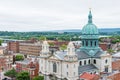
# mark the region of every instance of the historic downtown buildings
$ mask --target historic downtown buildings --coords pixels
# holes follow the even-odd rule
[[[111,56],[112,55],[108,54],[101,49],[98,44],[99,44],[99,33],[97,27],[93,24],[92,19],[92,15],[90,10],[89,12],[88,19],[88,23],[83,27],[82,32],[82,36],[81,38],[82,42],[82,46],[81,48],[76,50],[72,42],[69,42],[68,46],[66,51],[60,51],[54,52],[56,51],[50,51],[49,49],[49,45],[47,41],[44,41],[42,45],[42,49],[39,57],[39,61],[40,67],[39,66],[40,73],[44,75],[46,80],[50,80],[48,79],[51,78],[54,80],[61,79],[75,80],[79,79],[80,74],[82,74],[84,72],[88,72],[92,74],[103,72],[110,72],[112,71],[111,62]]]

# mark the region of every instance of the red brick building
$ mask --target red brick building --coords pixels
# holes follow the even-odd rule
[[[100,46],[103,51],[107,51],[108,47],[108,44],[106,43],[100,43],[99,46],[99,48]]]
[[[32,55],[38,56],[42,48],[41,43],[39,42],[35,42],[37,43],[20,43],[19,46],[19,52],[23,54]]]
[[[22,61],[16,61],[16,70],[17,72],[26,71],[30,73],[30,78],[32,78],[36,76],[38,76],[39,72],[39,64],[37,59],[31,60],[33,59],[26,59]]]
[[[109,80],[120,80],[120,73],[115,73],[117,74],[114,74],[108,77]]]
[[[7,45],[8,45],[7,48],[10,53],[19,53],[19,42],[17,41],[10,41],[12,42],[8,42]]]
[[[115,70],[120,70],[120,60],[115,60],[117,61],[113,61],[112,64],[112,69]]]
[[[6,58],[4,56],[0,56],[0,70],[5,70],[7,67],[6,62]]]

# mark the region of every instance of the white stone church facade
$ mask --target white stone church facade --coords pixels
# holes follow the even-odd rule
[[[47,41],[43,41],[42,48],[42,52],[41,50],[39,58],[39,62],[40,68],[39,66],[40,73],[44,75],[45,76],[45,80],[49,80],[49,77],[52,80],[75,80],[79,79],[80,74],[82,74],[84,72],[94,73],[107,72],[112,72],[111,59],[111,55],[105,52],[98,46],[99,42],[98,40],[99,38],[98,34],[99,36],[98,30],[94,24],[92,22],[92,15],[90,10],[88,18],[88,24],[83,27],[82,31],[82,35],[81,39],[82,43],[82,47],[78,50],[75,50],[74,44],[71,42],[69,42],[68,46],[66,51],[61,51],[51,52],[49,49],[49,45]]]

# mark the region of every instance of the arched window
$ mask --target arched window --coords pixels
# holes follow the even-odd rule
[[[86,60],[84,60],[84,65],[86,65]]]
[[[82,41],[82,45],[84,46],[84,41]]]
[[[91,48],[92,46],[92,40],[91,42]]]
[[[88,62],[90,65],[90,60]]]
[[[96,60],[94,58],[94,64],[96,64]]]
[[[93,73],[96,74],[96,71]]]
[[[82,65],[82,61],[80,61],[79,63],[80,67]]]
[[[53,63],[53,72],[57,72],[57,67],[56,63]]]
[[[109,61],[106,59],[105,62],[106,63]]]
[[[86,41],[86,46],[88,46],[88,41]]]
[[[96,45],[96,40],[95,42],[95,47]]]

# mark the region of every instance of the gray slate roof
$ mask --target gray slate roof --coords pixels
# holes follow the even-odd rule
[[[80,59],[85,59],[90,57],[88,54],[83,51],[77,51],[76,53],[78,57],[78,61]]]
[[[86,52],[82,51],[77,51],[76,53],[78,57],[78,60],[82,59],[91,58],[91,57],[94,58],[100,58],[100,55],[104,52],[102,51],[97,51],[95,55],[93,56],[88,55]]]
[[[103,51],[99,51],[93,56],[96,58],[100,58],[100,55],[103,54]]]
[[[66,57],[67,52],[66,51],[62,52],[64,51],[61,51],[57,52],[54,54],[58,59],[63,60],[64,60],[65,55]]]
[[[99,70],[92,64],[88,64],[90,65],[79,66],[78,68],[78,72],[79,74],[83,72],[95,70]]]

